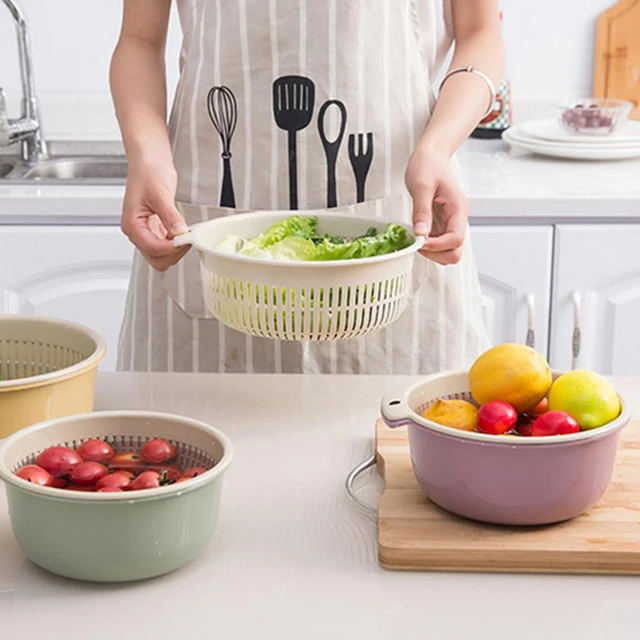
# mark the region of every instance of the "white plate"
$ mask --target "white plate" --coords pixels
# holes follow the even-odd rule
[[[502,135],[502,139],[512,147],[541,155],[568,159],[587,160],[616,160],[636,158],[640,158],[640,145],[634,146],[601,147],[597,146],[573,145],[541,141],[518,133],[511,128],[506,130]]]
[[[560,143],[583,144],[606,146],[640,144],[640,121],[629,120],[621,126],[619,130],[606,136],[577,134],[566,131],[553,119],[527,121],[518,126],[522,132],[537,139]]]

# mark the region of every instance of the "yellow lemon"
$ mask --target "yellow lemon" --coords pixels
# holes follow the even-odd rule
[[[422,417],[442,425],[457,429],[468,431],[472,431],[476,428],[478,409],[472,404],[464,400],[452,400],[436,399],[433,404],[422,413]]]
[[[470,369],[468,376],[469,387],[475,401],[480,405],[493,401],[503,401],[512,405],[518,413],[526,412],[534,408],[548,392],[552,382],[551,370],[544,356],[539,352],[525,345],[507,343],[491,348],[478,357]]]
[[[620,415],[621,407],[618,395],[609,381],[601,375],[589,370],[574,370],[559,376],[553,384],[549,393],[549,410],[562,411],[572,416],[583,430],[596,428],[612,421]]]

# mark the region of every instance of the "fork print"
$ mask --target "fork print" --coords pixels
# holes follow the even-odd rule
[[[357,150],[356,147],[356,134],[349,134],[348,147],[349,157],[356,181],[357,199],[358,204],[364,202],[365,198],[365,186],[368,173],[372,163],[374,147],[373,146],[373,133],[370,132],[366,134],[366,150],[364,147],[364,138],[365,134],[361,133],[357,134]]]

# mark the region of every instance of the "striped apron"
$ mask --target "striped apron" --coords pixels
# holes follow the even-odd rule
[[[429,82],[452,44],[450,7],[447,0],[177,0],[184,37],[180,60],[181,73],[168,127],[178,176],[177,204],[189,225],[239,211],[282,210],[325,210],[410,222],[413,206],[404,186],[404,173],[410,156],[427,123],[434,101]],[[488,344],[482,317],[480,289],[468,234],[461,262],[445,267],[418,257],[420,286],[408,310],[391,327],[356,340],[321,343],[280,342],[247,336],[225,327],[207,315],[202,296],[197,253],[193,251],[164,274],[156,273],[136,252],[119,345],[119,370],[282,373],[422,374],[469,365]]]

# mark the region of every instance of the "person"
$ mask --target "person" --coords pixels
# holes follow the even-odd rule
[[[483,322],[479,281],[469,241],[468,209],[455,152],[487,110],[503,70],[503,42],[496,0],[176,0],[183,33],[179,81],[167,125],[165,49],[172,0],[124,0],[122,28],[111,62],[110,85],[128,161],[128,173],[121,227],[136,249],[118,349],[118,370],[284,373],[422,374],[467,366],[488,344]],[[426,237],[420,262],[421,282],[407,311],[391,326],[356,340],[302,343],[255,338],[229,329],[207,315],[200,288],[197,252],[174,247],[173,239],[194,223],[239,211],[327,210],[413,222],[415,233]],[[450,65],[435,99],[432,85],[454,43]]]

